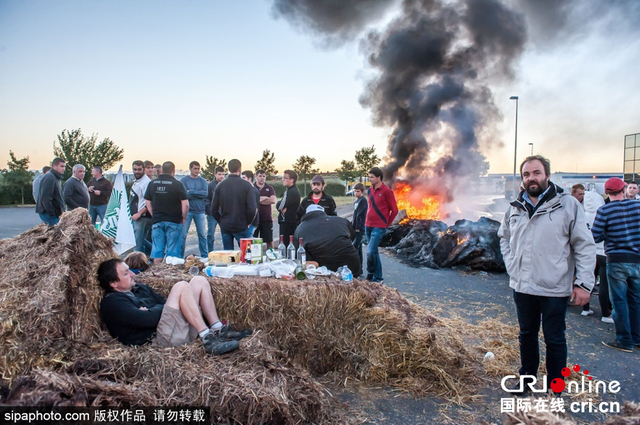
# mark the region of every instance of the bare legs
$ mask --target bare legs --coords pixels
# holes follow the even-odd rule
[[[188,322],[199,332],[204,330],[208,327],[204,320],[205,318],[210,325],[219,320],[212,295],[210,284],[204,277],[196,276],[190,282],[180,281],[174,285],[166,301],[166,305],[180,310]]]

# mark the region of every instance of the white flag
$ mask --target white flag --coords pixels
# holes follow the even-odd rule
[[[131,215],[121,165],[116,176],[111,195],[108,204],[104,219],[101,226],[100,231],[102,234],[115,240],[115,252],[120,255],[135,246],[135,237]]]

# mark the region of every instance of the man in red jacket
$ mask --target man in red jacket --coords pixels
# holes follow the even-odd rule
[[[365,224],[365,229],[368,241],[367,256],[367,275],[366,280],[382,283],[382,266],[379,253],[379,243],[386,232],[386,228],[392,223],[398,212],[396,200],[392,190],[382,182],[383,174],[382,169],[375,167],[369,171],[369,178],[371,186],[368,192],[368,199],[369,207],[367,213]]]

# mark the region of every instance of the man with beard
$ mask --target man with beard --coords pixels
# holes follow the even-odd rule
[[[311,185],[312,189],[308,196],[303,199],[301,203],[301,207],[299,213],[300,216],[305,214],[305,212],[309,206],[314,204],[323,207],[326,215],[331,216],[337,216],[335,200],[331,196],[324,193],[325,182],[321,175],[317,175],[312,178]]]
[[[520,170],[524,189],[508,208],[498,233],[505,265],[510,278],[510,287],[514,289],[514,297],[520,330],[519,335],[521,362],[520,375],[537,376],[539,365],[538,335],[541,321],[546,347],[547,382],[551,383],[553,379],[562,379],[561,370],[567,365],[567,345],[565,335],[565,319],[568,302],[583,306],[587,303],[595,283],[594,278],[596,247],[587,225],[584,211],[577,200],[550,181],[550,161],[539,155],[527,157],[521,165]],[[527,385],[520,394],[530,391]],[[533,379],[524,379],[529,384]]]
[[[152,221],[152,217],[148,212],[144,195],[151,180],[146,172],[148,161],[135,160],[132,164],[132,169],[135,179],[131,188],[129,205],[134,227],[134,231],[136,243],[134,250],[137,252],[143,252],[148,256],[151,252],[151,245],[150,240]],[[153,171],[153,164],[149,162],[152,166],[148,167]]]

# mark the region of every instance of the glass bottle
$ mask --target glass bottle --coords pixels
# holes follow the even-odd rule
[[[290,236],[290,242],[287,248],[288,255],[288,259],[295,261],[296,259],[296,251],[295,247],[293,243],[293,236]]]
[[[280,235],[280,242],[277,249],[278,249],[279,255],[280,253],[282,259],[286,259],[287,257],[287,251],[286,247],[284,243],[284,236],[282,235]]]
[[[299,247],[297,251],[298,264],[300,264],[304,270],[306,263],[306,252],[303,246],[303,238],[299,238]]]

